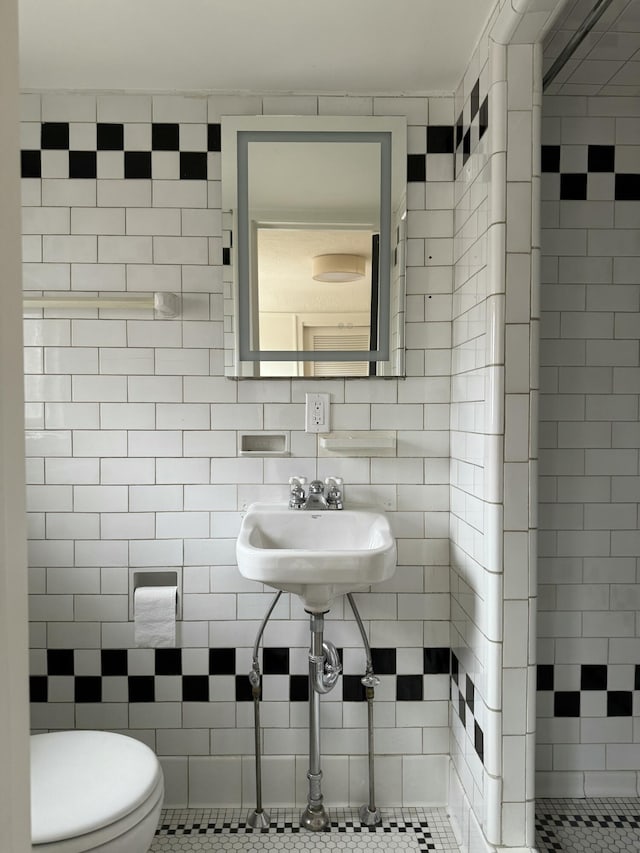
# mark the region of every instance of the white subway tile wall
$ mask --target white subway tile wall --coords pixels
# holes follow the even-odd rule
[[[487,240],[489,181],[490,135],[487,131],[488,93],[486,86],[480,91],[480,70],[488,60],[488,47],[485,41],[476,52],[455,97],[455,207],[454,211],[452,329],[452,372],[450,489],[451,497],[450,533],[451,543],[452,671],[452,697],[450,749],[454,771],[479,820],[483,820],[485,792],[484,779],[484,738],[476,737],[475,730],[486,729],[482,680],[484,676],[484,637],[478,628],[484,606],[482,555],[484,534],[483,507],[483,447],[486,356]],[[464,810],[453,808],[458,824],[464,825]]]
[[[535,482],[536,476],[537,302],[534,289],[537,245],[535,212],[538,186],[536,129],[539,125],[539,98],[533,90],[538,53],[529,42],[535,26],[522,33],[523,44],[503,45],[505,33],[518,22],[511,21],[512,9],[504,4],[474,53],[455,98],[456,132],[451,407],[451,618],[452,675],[451,736],[452,778],[449,802],[469,849],[488,849],[488,845],[532,846],[534,841],[534,791],[531,775],[535,738],[531,711],[535,698],[535,589],[529,587],[530,568],[535,565]],[[486,37],[495,23],[496,39]]]
[[[640,278],[639,274],[640,170],[637,137],[627,131],[639,123],[639,100],[605,97],[553,96],[544,96],[542,164],[542,309],[540,425],[540,514],[537,784],[539,796],[637,796],[640,780],[635,722],[640,711],[640,646],[637,617],[640,596],[638,519],[639,475]],[[636,117],[622,116],[632,106]]]
[[[449,390],[453,231],[453,98],[344,98],[174,97],[150,95],[28,95],[29,119],[23,126],[24,229],[27,240],[25,291],[101,293],[167,290],[181,294],[181,317],[160,321],[144,310],[62,309],[28,310],[25,324],[30,524],[33,729],[96,727],[126,731],[152,745],[163,761],[171,805],[238,805],[251,796],[253,733],[248,673],[255,634],[272,596],[269,590],[242,579],[235,564],[235,542],[242,510],[253,500],[286,500],[290,475],[344,476],[347,505],[374,501],[388,510],[398,541],[399,563],[395,577],[373,592],[357,595],[382,683],[376,698],[376,745],[390,777],[379,771],[380,796],[387,804],[445,801],[447,782],[449,645]],[[293,114],[399,114],[408,116],[409,156],[407,379],[234,381],[224,378],[223,294],[227,279],[220,200],[219,120],[226,113],[282,113]],[[306,670],[310,628],[299,602],[284,595],[263,637],[265,786],[290,805],[304,791],[307,747]],[[340,801],[360,803],[366,789],[366,717],[359,679],[365,663],[360,638],[349,609],[340,601],[327,618],[327,635],[342,651],[346,672],[323,704],[325,771]],[[183,620],[178,623],[176,649],[137,649],[129,616],[129,570],[164,568],[183,571]],[[304,433],[304,393],[309,390],[330,392],[335,429],[393,429],[398,438],[398,458],[318,459],[316,437]],[[238,431],[285,431],[292,455],[285,459],[238,458]]]

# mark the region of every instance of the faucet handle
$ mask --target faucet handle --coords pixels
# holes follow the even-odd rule
[[[305,485],[307,481],[306,477],[293,476],[289,478],[289,485],[291,486],[289,504],[290,508],[298,509],[302,507],[305,501],[305,494],[303,486]]]
[[[327,476],[324,481],[325,485],[331,488],[336,488],[340,489],[344,483],[343,478],[334,476]]]
[[[342,492],[343,478],[334,476],[330,476],[324,479],[327,490],[326,500],[329,508],[338,509],[343,509]]]

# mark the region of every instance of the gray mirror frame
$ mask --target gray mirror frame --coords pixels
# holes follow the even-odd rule
[[[227,352],[225,373],[230,376],[257,376],[259,362],[341,361],[375,362],[378,367],[376,375],[399,376],[404,372],[404,271],[406,208],[406,119],[402,117],[226,116],[222,119],[222,212],[230,212],[232,220],[233,304],[225,307],[225,322],[231,317],[233,353]],[[260,350],[251,347],[251,230],[248,205],[248,145],[252,142],[279,142],[379,142],[381,154],[378,348],[367,351],[326,350],[321,352]],[[401,271],[392,305],[392,266],[399,263]]]

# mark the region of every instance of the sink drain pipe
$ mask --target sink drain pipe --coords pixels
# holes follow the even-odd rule
[[[252,668],[249,674],[249,680],[251,685],[254,711],[255,759],[256,787],[256,806],[254,810],[249,812],[247,816],[247,824],[253,828],[267,828],[270,823],[269,813],[264,811],[262,803],[261,751],[260,707],[261,687],[261,675],[258,657],[259,646],[267,623],[283,591],[278,591],[275,596],[260,626],[253,649]]]
[[[346,593],[362,638],[366,657],[366,672],[361,681],[364,687],[367,701],[368,753],[369,803],[361,806],[359,810],[359,817],[363,824],[369,827],[379,825],[382,821],[381,814],[375,803],[374,752],[373,713],[374,688],[380,684],[380,680],[374,673],[370,645],[359,613],[351,593]]]
[[[309,769],[307,775],[309,784],[307,806],[301,815],[300,823],[303,828],[312,831],[322,831],[328,829],[330,824],[329,816],[324,807],[321,786],[322,774],[320,758],[320,696],[333,689],[342,670],[340,659],[335,646],[331,642],[323,640],[324,624],[324,613],[310,612],[310,623],[311,641],[309,655]]]

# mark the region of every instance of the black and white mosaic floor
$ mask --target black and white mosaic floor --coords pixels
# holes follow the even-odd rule
[[[270,809],[271,823],[267,830],[252,829],[246,825],[247,810],[232,809],[168,809],[163,811],[150,853],[204,853],[208,851],[231,851],[239,853],[257,850],[266,852],[305,850],[331,851],[346,849],[352,851],[404,851],[454,853],[460,853],[445,808],[420,809],[416,808],[382,809],[382,826],[371,829],[361,824],[356,809],[338,808],[330,810],[331,826],[327,832],[311,833],[299,827],[300,810]]]
[[[536,843],[539,853],[550,853],[555,850],[564,853],[636,853],[640,848],[640,799],[541,799],[536,802]]]

